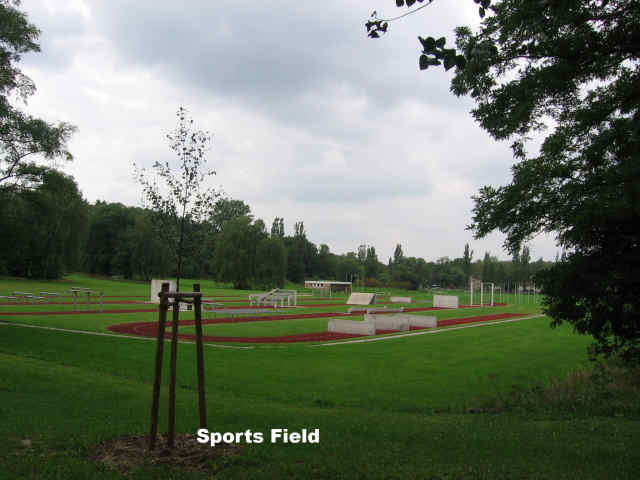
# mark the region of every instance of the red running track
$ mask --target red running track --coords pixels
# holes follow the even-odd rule
[[[50,315],[65,315],[97,313],[97,311],[80,310],[78,311],[40,311],[18,312],[0,312],[0,316]],[[104,309],[102,313],[106,314],[129,313],[142,313],[157,312],[159,308],[120,309]],[[250,306],[237,306],[226,306],[223,308],[232,311],[235,309],[263,309],[266,307]],[[343,304],[305,304],[304,307],[313,308],[319,308],[331,306],[343,306]],[[145,303],[143,302],[130,301],[132,302],[108,302],[114,304],[126,304],[130,303],[134,304]],[[86,302],[82,303],[78,302],[78,308],[86,307]],[[3,305],[25,305],[20,303],[8,303]],[[257,319],[261,319],[261,317],[246,317],[253,321]],[[297,318],[306,318],[302,316],[291,315],[288,317]],[[274,317],[268,317],[267,319],[281,319]],[[236,321],[242,321],[242,318],[236,318]],[[206,314],[206,309],[202,311]],[[320,315],[318,314],[309,314],[312,315]],[[61,303],[66,305],[66,302]],[[340,316],[340,313],[335,314]],[[72,305],[74,303],[68,302]]]
[[[203,336],[204,341],[213,342],[258,343],[288,343],[299,342],[322,341],[363,337],[364,335],[333,333],[335,332],[318,332],[316,333],[300,334],[281,336],[259,337]],[[111,331],[121,333],[153,337],[157,336],[157,322],[140,322],[114,325],[107,327]],[[520,317],[527,314],[507,313],[499,313],[501,314],[484,315],[472,317],[450,319],[438,321],[438,327],[479,322],[502,319]],[[309,314],[299,318],[319,318],[338,315],[329,313],[330,314]],[[186,340],[195,340],[195,334],[178,334],[179,338]],[[224,319],[215,320],[203,320],[203,323],[232,323],[229,321],[219,321]],[[377,334],[395,333],[398,331],[388,330],[378,330]],[[180,322],[181,326],[194,325],[193,321]],[[164,338],[170,338],[172,333],[166,332]],[[410,330],[421,330],[421,328],[413,327]],[[339,316],[348,316],[353,314],[343,314]]]
[[[304,318],[310,318],[326,316],[345,316],[362,314],[366,309],[358,310],[349,313],[342,313],[338,312],[330,313],[293,314],[262,317],[238,317],[234,319],[235,322],[258,321]],[[97,313],[96,311],[78,310],[80,311],[41,311],[19,312],[0,312],[0,316],[19,316],[42,315],[80,315],[84,314]],[[137,313],[145,313],[158,312],[157,308],[117,309],[103,310],[102,314]],[[415,308],[405,308],[403,312],[410,312],[436,310],[443,309],[440,307],[417,307]],[[311,308],[319,308],[333,306],[344,306],[344,304],[305,304],[304,307]],[[265,307],[233,306],[227,306],[223,308],[230,310],[252,308],[258,309]],[[478,307],[478,305],[460,305],[459,308],[467,308]],[[219,323],[224,323],[231,322],[231,319],[219,319]],[[397,312],[377,312],[377,314],[395,313]],[[115,304],[125,304],[125,302],[111,302]],[[495,306],[506,306],[506,304],[497,304],[496,302]],[[82,307],[83,303],[78,303],[78,308]],[[139,303],[132,300],[131,303]],[[12,303],[3,305],[14,305]],[[18,303],[17,305],[25,305]]]

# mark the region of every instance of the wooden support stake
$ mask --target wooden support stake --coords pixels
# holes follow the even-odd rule
[[[170,367],[169,402],[168,448],[172,449],[174,447],[175,431],[175,397],[176,375],[178,336],[179,305],[179,301],[174,300],[173,306],[172,329]]]
[[[159,316],[157,342],[155,369],[155,373],[152,397],[151,420],[149,444],[149,449],[153,450],[155,447],[158,425],[158,417],[159,399],[162,371],[163,349],[165,328],[168,306],[168,299],[167,294],[169,290],[169,283],[163,283],[160,295]]]
[[[202,325],[202,302],[201,295],[195,295],[194,300],[196,339],[197,366],[198,384],[199,405],[200,423],[200,428],[207,428],[206,406],[205,397],[204,370],[203,340]],[[200,292],[200,284],[193,284],[193,292]]]

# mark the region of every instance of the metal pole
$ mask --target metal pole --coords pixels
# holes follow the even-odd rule
[[[152,396],[151,421],[149,444],[149,449],[153,450],[155,446],[158,424],[158,419],[159,397],[162,371],[163,349],[165,328],[168,306],[168,299],[167,294],[169,290],[169,283],[162,283],[161,293],[159,293],[160,300],[159,309],[159,316],[157,336],[157,343],[155,365],[155,372]]]
[[[198,382],[199,409],[200,421],[200,428],[206,428],[207,424],[206,411],[204,374],[203,334],[202,332],[201,303],[200,284],[193,284],[193,290],[196,294],[193,299],[194,303],[195,315],[196,339],[197,366]]]
[[[99,308],[100,313],[103,313],[103,300],[104,292],[102,291],[100,292],[99,303]]]
[[[168,437],[168,448],[173,448],[175,435],[175,396],[176,374],[177,353],[178,337],[179,303],[179,299],[174,299],[173,305],[172,326],[171,351],[170,364],[169,402],[169,414]]]

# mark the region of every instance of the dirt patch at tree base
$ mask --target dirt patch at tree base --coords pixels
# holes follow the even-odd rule
[[[243,446],[231,444],[220,444],[213,448],[208,444],[199,444],[194,434],[176,434],[174,448],[169,451],[166,436],[159,433],[154,451],[149,450],[149,437],[144,435],[120,437],[102,442],[93,452],[92,457],[95,461],[103,464],[111,470],[126,473],[142,468],[155,467],[163,467],[194,471],[216,473],[228,466],[232,458],[240,455]]]

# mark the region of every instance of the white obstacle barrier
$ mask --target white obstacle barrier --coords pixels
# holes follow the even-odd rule
[[[150,302],[158,304],[160,303],[159,294],[162,288],[162,283],[170,283],[169,291],[175,291],[176,287],[176,283],[174,281],[170,280],[152,279],[150,285]]]
[[[346,303],[348,305],[367,305],[374,304],[376,297],[374,293],[354,292],[356,293],[352,293]]]
[[[427,328],[437,328],[437,321],[436,317],[432,316],[414,315],[407,315],[410,327]]]
[[[387,308],[386,306],[382,308],[376,307],[372,308],[368,308],[366,309],[366,313],[381,313],[402,312],[404,311],[404,307]]]
[[[328,332],[351,334],[370,335],[375,335],[376,327],[374,323],[365,321],[339,320],[333,319],[328,321]]]
[[[162,289],[162,283],[169,283],[169,291],[176,291],[176,284],[174,281],[170,280],[152,279],[150,289],[150,303],[160,304],[159,294]],[[179,311],[183,312],[186,311],[193,311],[193,305],[188,303],[180,302],[179,305]]]
[[[409,330],[409,323],[404,315],[381,315],[365,314],[364,318],[366,322],[372,322],[375,326],[376,330],[392,330],[405,331]]]
[[[459,308],[459,299],[457,296],[443,295],[434,295],[433,306],[443,308]]]
[[[409,327],[428,328],[437,328],[437,321],[436,317],[432,316],[405,314],[394,314],[392,315],[365,315],[365,320],[371,320],[376,322],[376,327],[382,329],[386,329],[381,326],[378,326],[383,324],[376,321],[383,318],[396,321],[400,323],[407,322]],[[386,328],[390,330],[395,328]]]
[[[393,303],[411,303],[412,301],[411,297],[390,297],[390,302]]]

